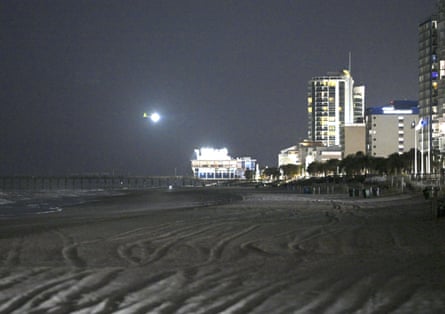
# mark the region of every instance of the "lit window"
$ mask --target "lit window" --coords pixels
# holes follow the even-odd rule
[[[445,75],[445,60],[440,60],[440,76],[442,79]]]

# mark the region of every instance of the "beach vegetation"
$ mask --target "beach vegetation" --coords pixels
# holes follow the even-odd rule
[[[244,175],[247,181],[248,180],[252,180],[254,177],[255,173],[254,171],[250,169],[246,169],[244,173]]]
[[[331,175],[340,175],[352,177],[355,176],[378,175],[403,175],[412,171],[414,163],[414,150],[402,154],[396,153],[392,154],[387,157],[376,157],[367,155],[362,152],[348,155],[344,158],[342,160],[332,159],[325,162],[314,161],[307,167],[306,171],[310,176],[323,177]]]
[[[270,181],[274,181],[279,179],[281,173],[279,168],[275,167],[267,167],[263,170],[262,174],[264,178],[269,180]]]
[[[285,165],[281,165],[280,168],[280,172],[282,172],[283,176],[285,179],[289,179],[296,178],[301,175],[301,171],[302,167],[299,165],[291,164],[287,164]]]

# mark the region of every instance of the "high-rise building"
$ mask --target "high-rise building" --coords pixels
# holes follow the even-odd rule
[[[366,131],[367,136],[366,143],[366,150],[367,154],[376,157],[387,157],[393,153],[397,153],[401,154],[407,152],[416,147],[416,126],[419,125],[419,112],[416,101],[392,101],[390,104],[382,106],[368,108],[366,114]],[[421,135],[419,131],[419,136]]]
[[[437,125],[433,132],[433,138],[438,140],[433,141],[432,145],[437,147],[439,152],[442,157],[442,163],[444,163],[445,147],[445,0],[439,0],[438,3],[437,38],[437,57],[439,65],[438,72],[438,86],[436,90],[437,96],[437,102],[438,118]],[[444,164],[439,167],[444,168]]]
[[[337,73],[329,73],[325,76],[314,77],[308,83],[308,140],[315,142],[320,142],[326,147],[331,147],[336,146],[343,149],[345,137],[344,126],[363,122],[365,103],[365,86],[354,86],[354,81],[349,71],[345,70],[343,72]]]
[[[419,110],[420,118],[425,121],[425,125],[421,130],[423,134],[419,141],[424,148],[421,152],[425,166],[424,173],[435,173],[439,172],[439,168],[444,168],[445,162],[445,58],[445,0],[437,0],[437,12],[420,24],[418,28],[419,44],[418,56],[419,60]]]
[[[426,123],[421,133],[424,134],[419,138],[420,146],[424,148],[421,152],[425,162],[426,169],[421,169],[426,173],[431,173],[432,152],[439,149],[439,115],[440,115],[438,103],[439,71],[439,64],[441,64],[438,53],[438,16],[434,15],[419,25],[418,31],[419,41],[419,90],[418,94],[419,108],[419,115]]]

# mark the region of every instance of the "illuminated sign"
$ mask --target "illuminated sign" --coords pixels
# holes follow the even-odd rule
[[[384,114],[413,114],[413,110],[411,109],[396,109],[392,106],[388,106],[390,107],[383,107],[382,110]]]

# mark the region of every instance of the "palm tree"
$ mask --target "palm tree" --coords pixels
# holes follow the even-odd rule
[[[308,173],[313,176],[322,174],[323,172],[323,175],[325,171],[324,168],[323,163],[316,161],[315,161],[308,165],[307,170]]]
[[[346,175],[351,176],[359,173],[361,166],[357,161],[357,160],[354,154],[350,154],[340,161],[339,165],[342,170],[342,171],[346,173]]]
[[[396,175],[401,172],[404,167],[404,163],[401,157],[401,155],[397,153],[393,153],[388,157],[387,166],[388,172]]]
[[[369,156],[369,164],[370,172],[373,174],[383,175],[384,174],[387,172],[387,159],[383,157],[375,157]]]
[[[276,180],[278,179],[280,175],[280,171],[278,168],[274,167],[266,167],[263,172],[263,175],[269,179],[272,180]]]
[[[330,173],[335,175],[338,174],[338,170],[340,163],[341,162],[337,159],[328,159],[325,164],[325,168],[327,173]]]
[[[280,168],[283,172],[283,173],[286,178],[290,178],[295,177],[299,175],[301,171],[301,166],[296,165],[292,164],[288,164],[280,166]]]

